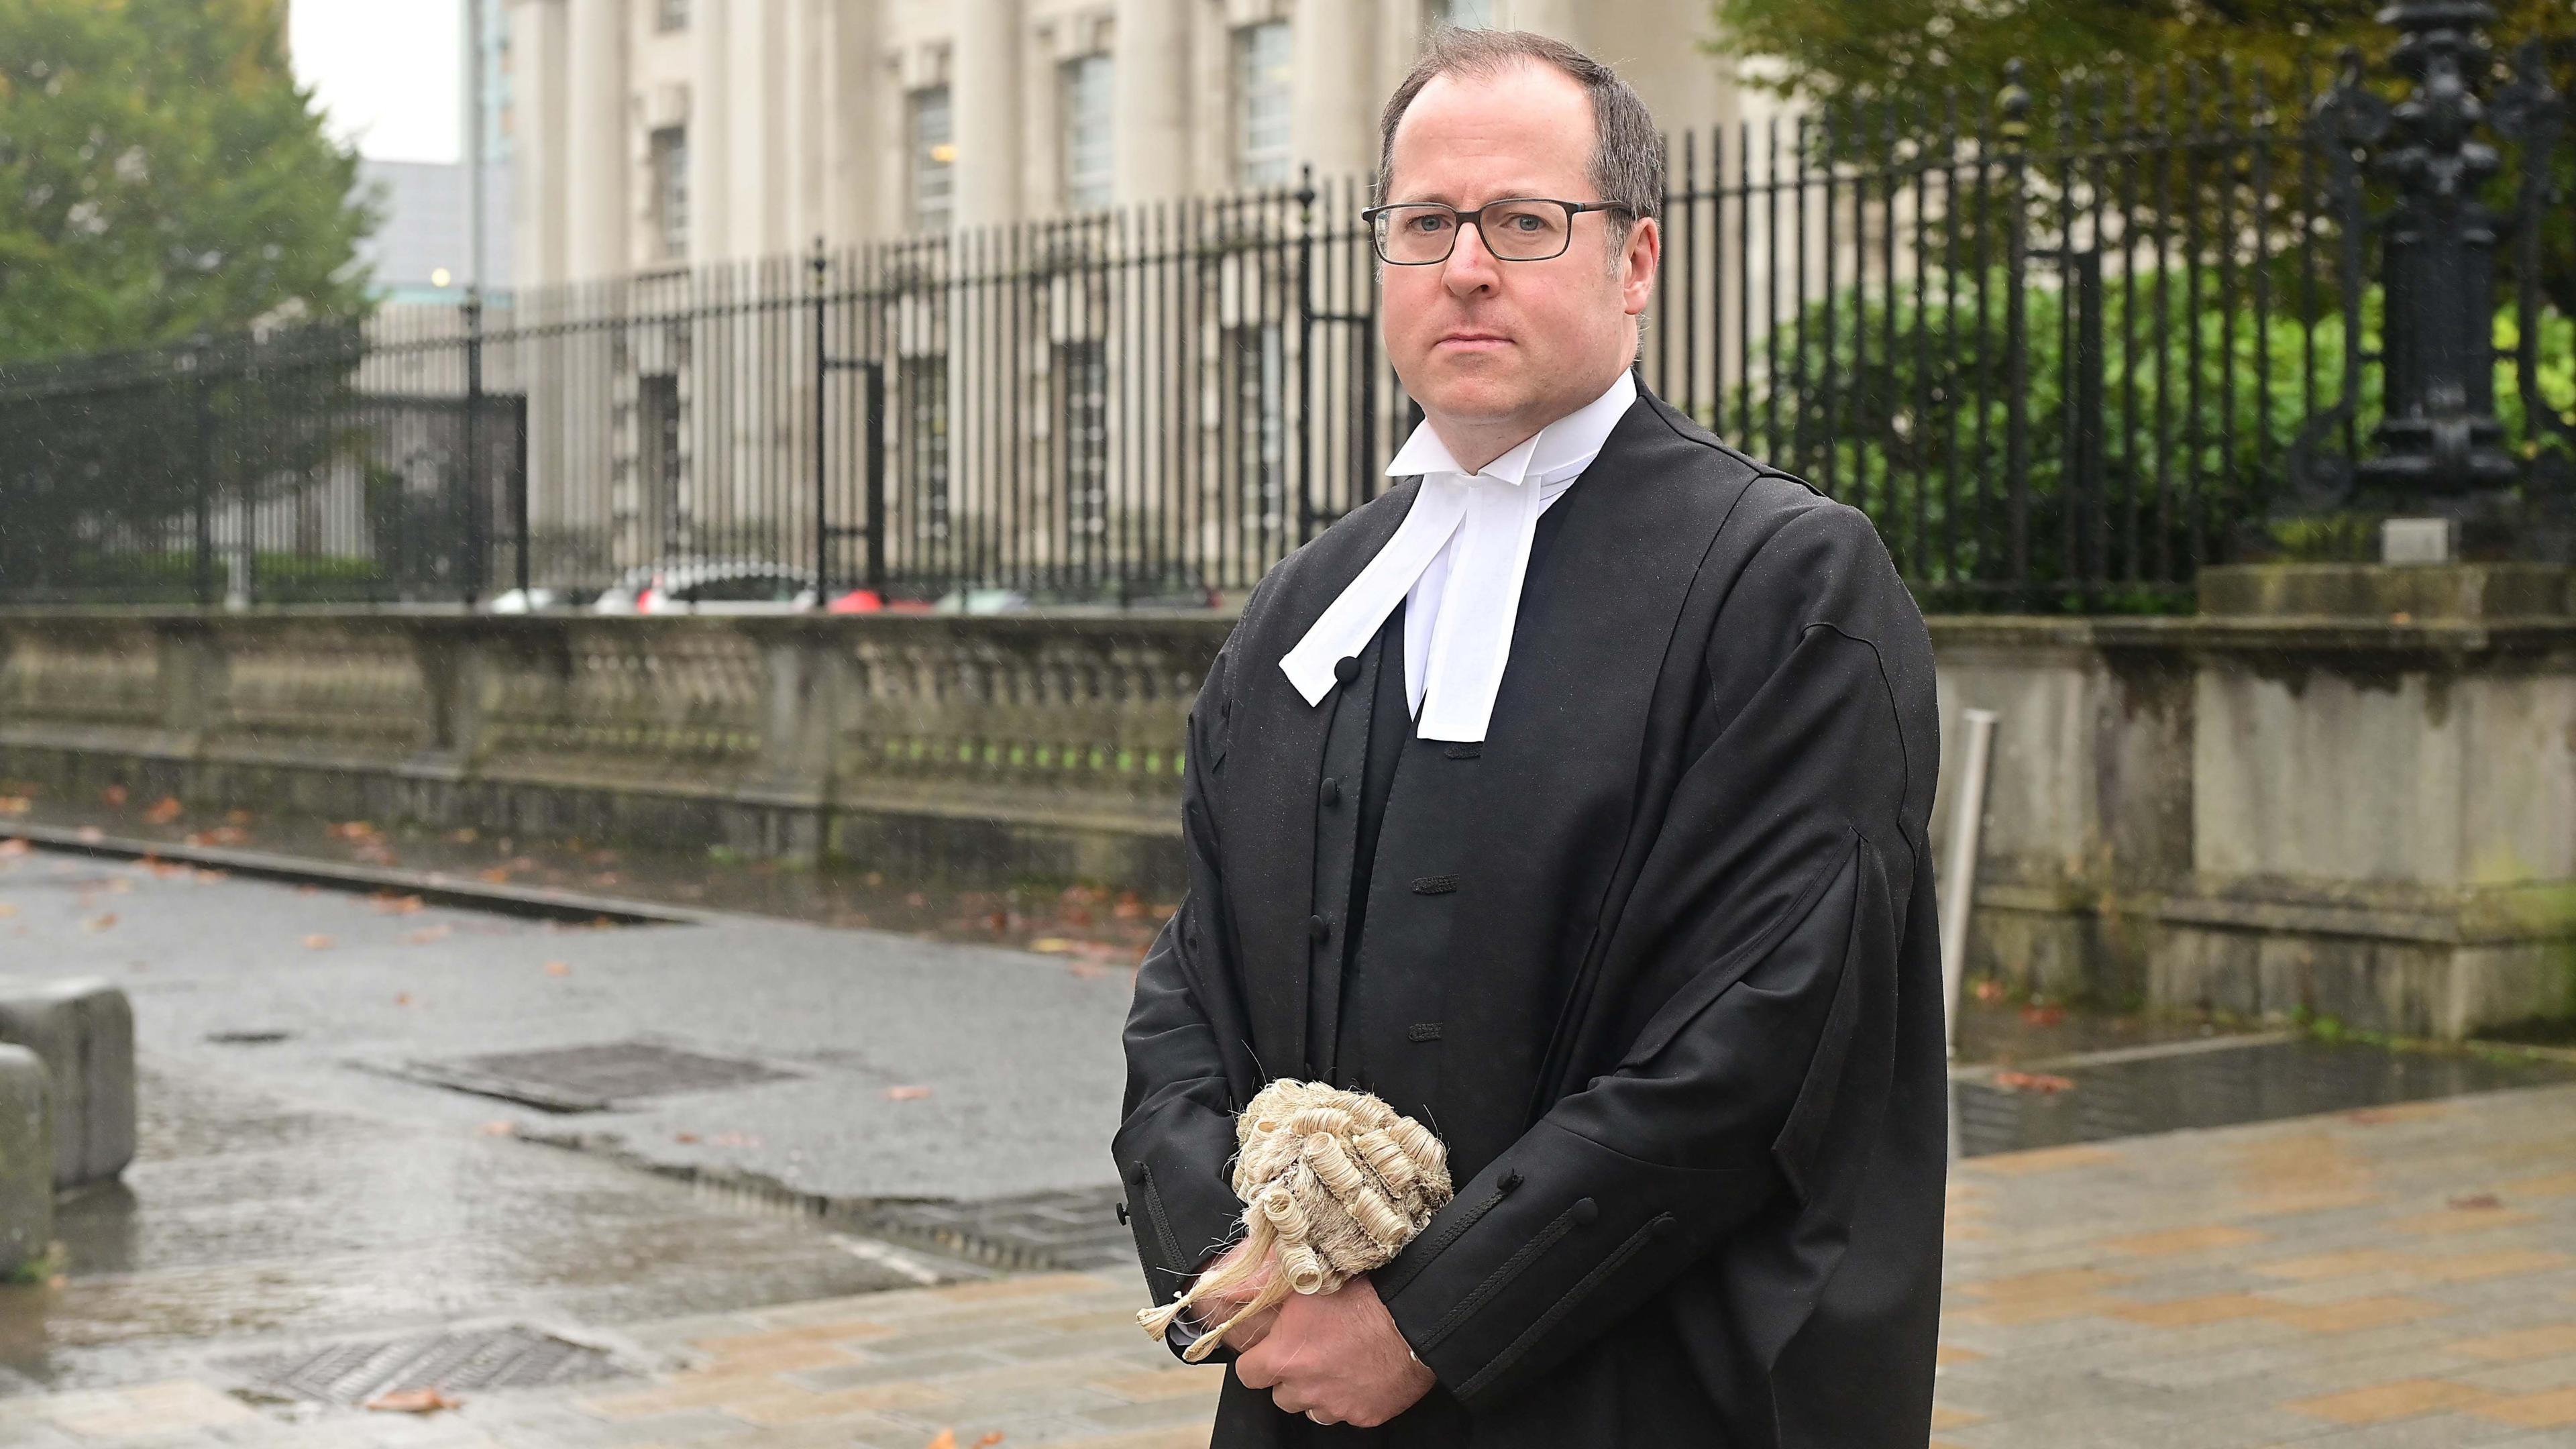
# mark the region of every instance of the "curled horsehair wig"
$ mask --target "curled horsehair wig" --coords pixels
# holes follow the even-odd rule
[[[1373,1095],[1284,1078],[1264,1088],[1237,1118],[1238,1155],[1231,1185],[1244,1203],[1248,1250],[1224,1271],[1204,1276],[1171,1303],[1138,1314],[1149,1335],[1159,1341],[1178,1314],[1202,1296],[1215,1296],[1253,1281],[1275,1257],[1276,1266],[1251,1302],[1184,1350],[1187,1362],[1202,1362],[1236,1323],[1283,1303],[1289,1293],[1324,1294],[1392,1259],[1453,1196],[1444,1146],[1428,1129]]]

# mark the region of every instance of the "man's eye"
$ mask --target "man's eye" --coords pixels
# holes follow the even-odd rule
[[[1509,219],[1509,224],[1524,231],[1538,230],[1541,226],[1541,221],[1535,214],[1522,213],[1512,215]]]
[[[1415,217],[1407,224],[1417,231],[1434,232],[1447,229],[1449,219],[1437,214],[1422,214]]]

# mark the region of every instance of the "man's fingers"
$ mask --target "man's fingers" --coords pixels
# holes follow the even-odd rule
[[[1239,1354],[1255,1347],[1268,1337],[1277,1321],[1277,1312],[1273,1310],[1245,1319],[1227,1331],[1224,1342]]]
[[[1279,1368],[1275,1354],[1266,1353],[1257,1348],[1239,1354],[1231,1367],[1238,1380],[1250,1388],[1268,1389],[1279,1382]]]

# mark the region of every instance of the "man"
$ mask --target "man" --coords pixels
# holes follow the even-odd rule
[[[1183,816],[1192,887],[1141,968],[1126,1036],[1130,1083],[1114,1151],[1153,1296],[1167,1303],[1237,1237],[1233,1114],[1268,1080],[1291,1075],[1374,1092],[1445,1139],[1457,1195],[1387,1267],[1233,1329],[1215,1445],[1921,1447],[1929,1424],[1945,1158],[1944,1050],[1926,825],[1936,765],[1932,661],[1924,626],[1866,519],[1726,447],[1630,377],[1657,265],[1662,149],[1641,102],[1614,74],[1568,47],[1527,34],[1442,31],[1386,108],[1376,228],[1389,355],[1426,419],[1388,471],[1404,479],[1269,573],[1208,677],[1190,721]],[[1194,1305],[1197,1332],[1228,1317],[1233,1302]]]

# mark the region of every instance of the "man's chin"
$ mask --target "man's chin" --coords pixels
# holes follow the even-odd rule
[[[1473,375],[1435,377],[1422,387],[1409,389],[1412,397],[1428,413],[1463,423],[1474,424],[1507,421],[1524,413],[1532,402],[1527,388],[1516,384],[1519,380]]]

